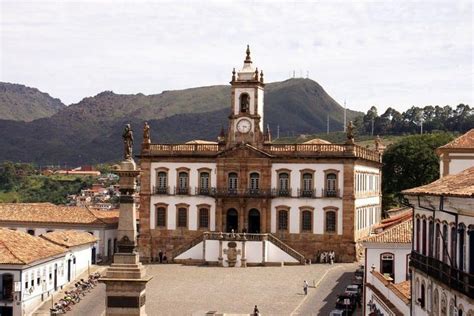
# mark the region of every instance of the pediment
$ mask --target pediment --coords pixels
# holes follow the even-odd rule
[[[219,158],[270,158],[274,156],[265,151],[248,144],[237,144],[220,152],[218,155]]]

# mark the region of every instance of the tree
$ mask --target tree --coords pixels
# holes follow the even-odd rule
[[[394,204],[400,203],[402,197],[400,193],[403,190],[427,184],[439,178],[439,160],[435,153],[435,149],[449,142],[454,138],[452,134],[448,133],[436,133],[434,134],[413,135],[407,137],[396,143],[388,147],[383,156],[383,176],[382,180],[383,190],[383,198],[385,202],[384,209],[388,208]]]

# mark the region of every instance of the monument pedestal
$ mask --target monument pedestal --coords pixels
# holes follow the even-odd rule
[[[101,278],[101,282],[106,283],[106,316],[142,315],[146,315],[145,306],[145,292],[147,283],[152,277],[145,277],[145,267],[139,261],[138,253],[116,253],[114,256],[114,263],[107,269],[105,278]]]
[[[120,178],[119,182],[120,188],[120,210],[117,237],[118,253],[114,254],[113,263],[107,270],[105,276],[99,280],[106,284],[106,316],[125,316],[146,315],[145,307],[146,297],[146,284],[152,277],[146,277],[145,267],[139,261],[139,256],[136,250],[137,242],[136,219],[135,193],[136,187],[136,179],[139,174],[134,161],[130,158],[123,161],[116,168],[116,173]]]

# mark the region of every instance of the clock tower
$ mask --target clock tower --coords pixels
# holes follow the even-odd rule
[[[231,113],[229,117],[229,132],[227,136],[227,145],[231,146],[237,143],[247,143],[260,148],[264,141],[263,132],[264,85],[263,80],[263,70],[259,73],[258,68],[253,68],[249,46],[247,46],[246,55],[242,69],[236,73],[235,68],[232,73],[231,88]]]

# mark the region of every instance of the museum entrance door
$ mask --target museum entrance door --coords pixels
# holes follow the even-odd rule
[[[238,232],[238,212],[234,209],[232,208],[227,211],[226,222],[226,231],[228,232],[232,232],[230,231],[234,230],[234,232]]]
[[[260,212],[256,209],[252,209],[249,211],[248,220],[248,232],[251,233],[260,233]]]

